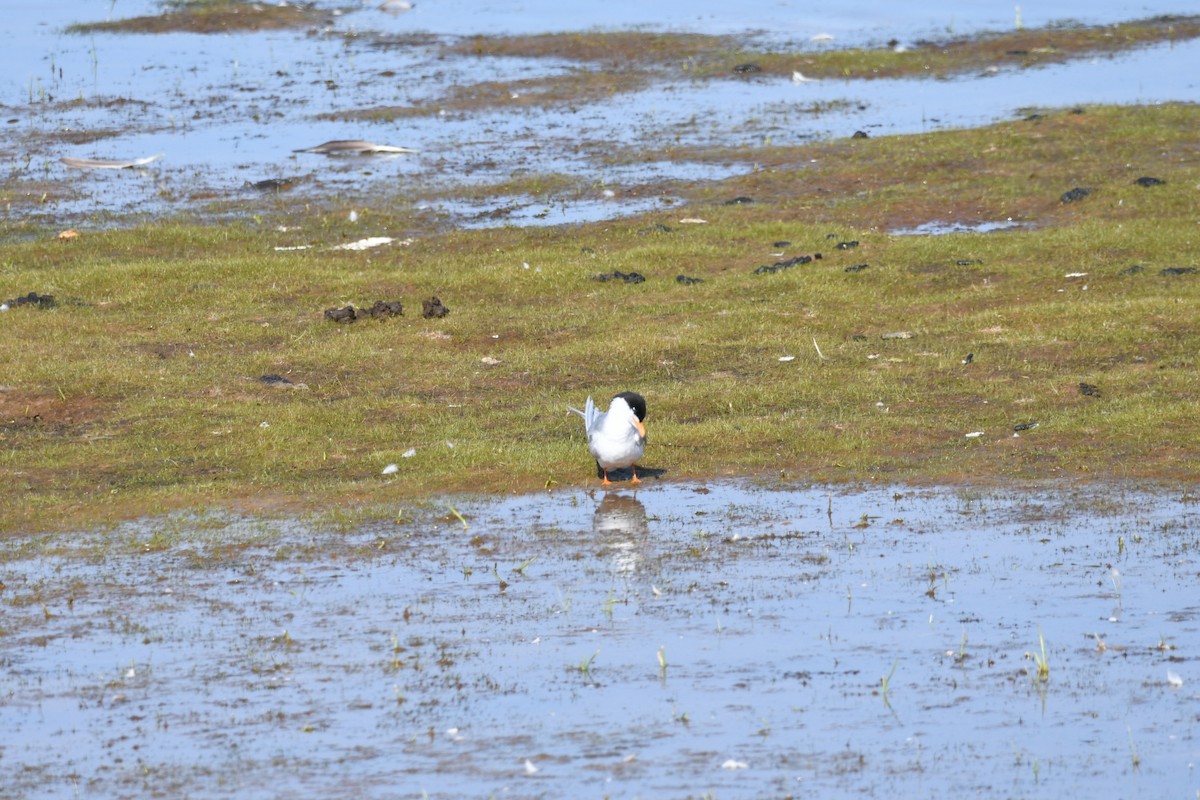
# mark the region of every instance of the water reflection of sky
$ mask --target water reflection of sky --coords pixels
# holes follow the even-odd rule
[[[1193,792],[1195,672],[1187,655],[1200,640],[1197,599],[1183,589],[1199,570],[1194,503],[1108,488],[1055,493],[768,488],[714,482],[592,494],[582,492],[457,502],[469,528],[439,511],[346,531],[292,521],[160,519],[50,543],[0,542],[5,674],[0,761],[13,796],[60,796],[77,783],[93,798],[147,792],[204,797],[342,796],[350,785],[358,797],[625,796],[780,796],[801,790],[816,796],[952,796],[964,794],[1126,796],[1150,782],[1165,797]],[[1033,678],[1039,631],[1045,636],[1051,672],[1044,690]],[[889,704],[880,695],[882,677],[889,677]],[[1131,766],[1131,734],[1142,764]]]
[[[440,58],[432,46],[374,47],[368,33],[426,30],[441,34],[640,25],[722,32],[759,29],[794,38],[808,30],[833,33],[835,47],[882,35],[908,41],[922,36],[1011,27],[1014,8],[1006,4],[965,3],[947,19],[919,4],[866,3],[819,6],[781,2],[748,14],[726,2],[572,4],[569,20],[555,3],[428,0],[407,14],[392,18],[371,8],[330,19],[333,33],[362,32],[357,38],[300,31],[222,35],[64,35],[67,22],[154,11],[145,3],[16,3],[0,39],[8,69],[0,71],[0,94],[9,118],[0,133],[0,146],[17,172],[70,178],[78,196],[49,203],[55,214],[183,208],[196,196],[237,193],[245,182],[286,175],[316,176],[324,192],[349,194],[402,181],[434,188],[459,181],[499,181],[527,172],[562,172],[609,189],[664,180],[727,176],[731,168],[654,164],[616,169],[596,156],[673,144],[708,146],[787,144],[848,135],[859,129],[875,135],[979,125],[1010,117],[1026,106],[1057,107],[1083,103],[1145,103],[1200,100],[1195,63],[1200,63],[1200,45],[1193,41],[1024,71],[1002,70],[947,80],[823,81],[796,85],[787,80],[760,78],[674,82],[580,108],[543,110],[527,106],[372,123],[319,119],[319,115],[367,107],[412,104],[456,86],[486,81],[514,81],[573,68],[569,64],[534,59]],[[646,200],[626,206],[591,196],[532,202],[501,223],[543,224],[614,215],[652,207]],[[1107,23],[1171,10],[1153,4],[1052,2],[1022,11],[1027,26],[1068,18]],[[359,137],[421,149],[420,155],[389,159],[334,159],[291,152],[330,139]],[[56,160],[65,155],[123,159],[165,153],[145,177],[70,173]],[[93,141],[71,143],[71,133],[112,131]],[[106,103],[79,106],[79,99]]]

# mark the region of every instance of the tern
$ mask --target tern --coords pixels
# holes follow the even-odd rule
[[[614,396],[606,413],[598,411],[591,397],[587,397],[584,411],[568,406],[569,410],[580,415],[584,420],[590,451],[603,475],[603,485],[611,485],[607,470],[632,466],[633,475],[632,482],[639,483],[635,463],[643,457],[646,438],[646,429],[643,421],[646,415],[646,400],[639,394],[632,392],[621,392]]]

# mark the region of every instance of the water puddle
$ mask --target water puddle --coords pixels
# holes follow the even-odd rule
[[[549,12],[541,0],[513,7],[482,0],[420,4],[397,17],[369,9],[330,18],[322,29],[229,34],[64,34],[79,13],[77,4],[17,2],[0,39],[12,68],[0,80],[6,123],[0,127],[0,149],[10,161],[7,217],[54,225],[123,222],[179,211],[220,219],[232,206],[257,215],[262,207],[246,185],[283,179],[295,188],[267,208],[286,213],[287,201],[337,204],[369,197],[412,198],[442,206],[449,224],[476,224],[480,208],[459,207],[451,199],[465,186],[532,173],[566,174],[628,193],[671,181],[683,163],[693,180],[714,180],[754,169],[750,161],[703,165],[691,155],[704,149],[796,144],[863,131],[876,135],[979,125],[1014,116],[1023,108],[1095,103],[1145,103],[1195,99],[1200,42],[1168,44],[1056,66],[1015,71],[996,70],[952,80],[821,81],[798,84],[778,78],[735,77],[702,81],[668,75],[644,90],[595,101],[541,105],[513,91],[513,105],[375,120],[349,118],[370,109],[414,107],[465,86],[497,86],[577,72],[581,65],[560,60],[446,55],[444,45],[467,34],[579,28],[591,17]],[[746,18],[721,3],[672,3],[650,10],[628,3],[618,10],[606,5],[593,24],[747,33],[808,41],[809,32],[832,32],[834,47],[932,35],[962,35],[972,30],[1012,28],[1013,20],[975,12],[901,14],[882,2],[800,12],[789,2]],[[601,219],[643,210],[646,204],[580,202],[569,196],[537,197],[533,204],[563,211],[541,217],[542,209],[510,216],[507,224],[547,224]],[[1102,22],[1171,10],[1139,5],[1057,2],[1026,14],[1025,25],[1036,25],[1042,15]],[[359,138],[421,151],[393,158],[335,158],[296,151],[327,140]],[[74,171],[61,158],[132,160],[163,154],[141,171]],[[151,3],[122,3],[109,11],[115,18],[155,12]],[[615,181],[611,165],[626,164]]]
[[[910,228],[893,230],[889,232],[894,235],[942,235],[960,233],[986,233],[1013,229],[1021,227],[1021,224],[1012,220],[972,223],[932,221]]]
[[[7,675],[0,717],[6,791],[15,796],[161,794],[193,797],[355,796],[447,797],[916,795],[1193,795],[1200,786],[1195,770],[1200,603],[1189,589],[1200,569],[1195,499],[1115,489],[1015,491],[873,489],[854,491],[712,483],[459,502],[384,523],[173,517],[68,537],[9,538],[0,543],[1,656]]]

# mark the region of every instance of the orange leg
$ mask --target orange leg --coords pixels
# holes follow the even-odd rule
[[[633,474],[631,483],[639,483],[641,482],[637,475],[636,468],[637,470],[636,464],[631,466]]]
[[[609,480],[606,469],[602,468],[604,476],[602,483],[605,486],[612,485],[612,481]]]

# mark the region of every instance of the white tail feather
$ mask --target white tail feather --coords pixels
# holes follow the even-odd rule
[[[590,395],[585,404],[585,410],[582,411],[571,406],[567,406],[570,411],[579,415],[583,418],[585,425],[585,430],[590,431],[597,415],[594,403]]]

